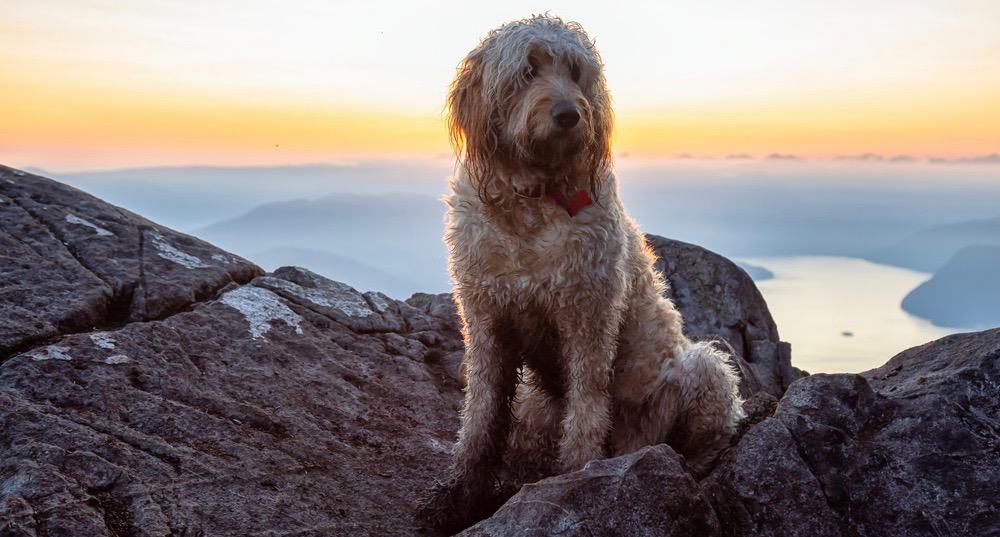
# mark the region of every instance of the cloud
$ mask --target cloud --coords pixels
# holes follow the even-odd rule
[[[941,158],[931,158],[929,162],[936,163],[950,163],[973,164],[1000,164],[1000,153],[991,153],[993,154],[971,157],[967,157],[951,159]]]
[[[768,160],[772,160],[795,161],[800,161],[804,159],[794,154],[790,154],[772,153],[765,158]]]
[[[855,155],[843,155],[835,157],[834,160],[841,161],[864,162],[879,162],[902,163],[916,162],[918,159],[909,155],[900,155],[888,156],[869,152]]]
[[[752,159],[754,156],[744,153],[738,154],[728,154],[725,158],[729,160],[745,160]]]
[[[851,161],[874,162],[880,162],[886,160],[883,155],[872,153],[862,153],[864,154],[852,155],[843,155],[835,157],[835,160],[842,161]]]

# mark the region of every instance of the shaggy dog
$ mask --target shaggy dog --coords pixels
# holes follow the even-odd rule
[[[683,336],[681,316],[664,294],[666,288],[643,234],[623,209],[610,163],[611,103],[595,45],[579,25],[548,16],[536,16],[494,29],[461,63],[448,98],[450,131],[461,161],[451,184],[445,239],[450,252],[450,269],[465,340],[465,401],[450,482],[439,485],[418,515],[429,525],[455,531],[487,514],[495,505],[493,477],[506,457],[510,463],[529,467],[550,457],[558,462],[553,471],[573,471],[598,458],[630,452],[647,445],[668,442],[681,453],[694,473],[704,472],[730,440],[741,417],[738,382],[724,354],[707,343],[694,343]]]

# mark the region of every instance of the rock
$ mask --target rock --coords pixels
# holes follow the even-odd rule
[[[459,349],[461,341],[448,325],[390,299],[380,302],[300,269],[289,269],[226,290],[186,311],[155,322],[130,323],[114,331],[73,334],[8,359],[0,368],[0,426],[6,440],[0,447],[0,535],[263,535],[271,532],[319,535],[349,531],[353,535],[413,534],[412,501],[448,466],[462,393],[431,357]],[[436,332],[436,345],[429,347],[405,326],[411,324]]]
[[[682,458],[666,445],[645,448],[620,457],[592,462],[579,471],[546,479],[525,486],[490,518],[464,531],[460,535],[470,537],[541,537],[555,535],[570,537],[587,535],[618,536],[650,535],[663,536],[718,536],[719,522],[705,498],[699,493],[697,484],[683,466]],[[658,487],[649,487],[650,483],[660,483]]]
[[[766,392],[777,398],[781,397],[787,387],[804,374],[791,366],[791,346],[779,338],[777,328],[762,296],[747,273],[730,260],[697,246],[653,235],[647,235],[647,241],[659,258],[657,267],[664,275],[670,285],[669,294],[683,316],[686,334],[693,339],[724,339],[739,358],[737,364],[741,377],[741,395],[748,397],[757,392]]]
[[[364,293],[291,266],[263,276],[255,266],[193,238],[178,234],[55,182],[4,168],[0,177],[0,275],[0,362],[0,536],[244,535],[416,534],[411,515],[415,500],[448,466],[462,395],[442,362],[463,347],[454,325],[379,293]]]
[[[1000,265],[1000,245],[979,245],[962,248],[928,280],[911,291],[903,300],[901,306],[907,312],[931,321],[934,325],[952,327],[987,327],[1000,326],[1000,280],[997,276],[997,269]]]
[[[0,259],[0,362],[15,351],[66,333],[121,326],[125,322],[162,318],[209,296],[230,282],[245,283],[262,272],[258,267],[195,238],[169,230],[66,185],[0,165]]]
[[[774,416],[751,430],[703,485],[721,517],[732,521],[724,535],[994,535],[1000,533],[1000,510],[993,499],[1000,497],[1000,329],[985,332],[951,336],[901,353],[880,368],[860,375],[814,375],[793,384],[779,404]]]

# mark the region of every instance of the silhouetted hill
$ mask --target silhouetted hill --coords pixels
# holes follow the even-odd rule
[[[413,293],[412,289],[420,287],[417,283],[385,272],[369,265],[330,252],[292,247],[282,247],[266,250],[249,256],[253,261],[266,270],[273,271],[283,266],[297,266],[305,268],[328,278],[346,283],[359,290],[379,290],[395,298],[406,297]]]
[[[419,291],[445,292],[450,288],[446,267],[446,250],[442,240],[444,205],[437,199],[417,194],[385,194],[373,195],[338,194],[314,200],[298,200],[265,204],[239,217],[214,224],[195,231],[196,235],[255,261],[257,254],[280,248],[292,248],[330,254],[375,268],[391,278],[374,282],[371,288],[384,289],[395,288],[401,297]],[[379,275],[372,273],[369,283]],[[414,282],[411,287],[402,282]]]
[[[1000,217],[992,219],[969,221],[933,227],[918,232],[895,244],[866,256],[870,260],[880,263],[898,266],[926,272],[933,272],[944,265],[959,250],[968,246],[983,244],[1000,244]]]
[[[902,302],[902,308],[912,314],[929,320],[938,326],[959,327],[983,327],[1000,326],[1000,246],[971,246],[962,249],[927,281],[909,293]]]
[[[771,279],[774,277],[774,273],[763,267],[743,262],[736,261],[736,264],[742,269],[755,281],[762,281]]]

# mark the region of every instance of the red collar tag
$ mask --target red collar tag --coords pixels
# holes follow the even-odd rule
[[[585,190],[578,191],[569,198],[556,186],[548,186],[546,190],[546,195],[567,210],[570,217],[574,217],[583,209],[593,204],[591,197]]]

